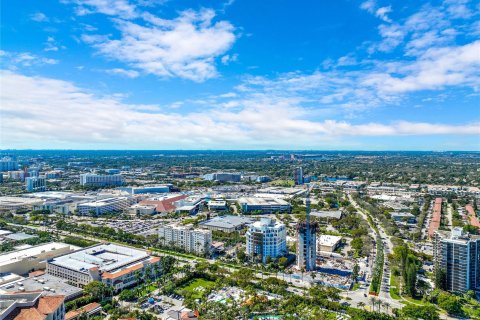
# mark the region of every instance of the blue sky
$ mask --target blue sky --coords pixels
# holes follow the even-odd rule
[[[480,5],[474,1],[284,1],[231,1],[83,0],[37,1],[2,1],[1,38],[1,129],[1,148],[144,149],[342,149],[365,150],[480,150]]]

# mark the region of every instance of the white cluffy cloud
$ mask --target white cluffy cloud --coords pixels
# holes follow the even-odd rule
[[[111,74],[118,75],[130,78],[136,78],[139,76],[139,72],[138,72],[134,70],[128,70],[120,68],[113,68],[115,69],[111,69],[105,70],[105,72]]]
[[[368,0],[361,3],[360,8],[374,15],[382,20],[386,22],[392,22],[390,18],[388,17],[388,13],[392,12],[392,7],[390,6],[381,7],[377,8],[377,3],[373,0]]]
[[[66,0],[66,2],[72,2],[77,5],[76,10],[77,15],[84,15],[98,13],[114,16],[117,16],[125,19],[129,19],[137,17],[138,13],[135,5],[131,4],[128,0]]]
[[[39,12],[35,13],[30,16],[31,20],[38,22],[45,22],[49,21],[48,17],[43,13],[42,12]]]
[[[1,51],[0,60],[4,66],[5,66],[9,69],[14,70],[18,69],[20,67],[30,67],[46,65],[53,65],[58,63],[59,61],[54,59],[38,56],[29,52],[13,52]]]
[[[102,54],[108,57],[125,63],[134,68],[162,77],[178,77],[200,82],[216,76],[217,72],[215,65],[215,60],[225,54],[231,47],[235,40],[234,27],[227,21],[212,22],[216,14],[213,10],[204,9],[198,12],[191,10],[183,11],[176,19],[168,20],[159,18],[148,13],[144,13],[143,17],[148,24],[143,25],[120,19],[114,19],[117,28],[121,34],[120,38],[114,39],[102,36],[83,35],[82,39],[93,46]]]
[[[171,108],[165,110],[155,105],[141,105],[124,103],[115,96],[100,96],[78,87],[69,82],[42,77],[31,77],[8,71],[1,71],[0,76],[2,89],[0,93],[2,104],[2,140],[6,147],[22,147],[48,146],[94,148],[103,146],[129,148],[179,148],[204,148],[247,147],[251,148],[280,147],[314,147],[325,146],[324,142],[329,142],[333,146],[339,142],[339,137],[417,135],[480,135],[480,127],[478,123],[459,125],[452,125],[428,123],[416,123],[401,121],[385,124],[373,122],[358,124],[327,119],[319,121],[309,120],[311,115],[310,110],[297,106],[294,99],[277,99],[267,96],[259,96],[254,100],[239,100],[239,106],[233,110],[219,107],[207,108],[201,111],[184,114],[175,113]]]

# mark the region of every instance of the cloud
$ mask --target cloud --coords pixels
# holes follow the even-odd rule
[[[58,49],[65,49],[65,46],[60,45],[55,39],[54,37],[50,36],[48,38],[47,36],[47,41],[45,42],[45,46],[44,51],[53,51],[55,52],[60,50]]]
[[[76,10],[77,15],[85,15],[97,13],[120,17],[124,19],[129,19],[137,17],[138,13],[135,5],[126,0],[76,0],[68,1],[65,2],[72,2],[77,5]]]
[[[368,12],[373,13],[375,12],[376,2],[373,0],[368,0],[361,3],[360,8],[367,11]]]
[[[139,72],[138,72],[134,70],[128,70],[120,68],[115,68],[113,69],[109,69],[104,71],[110,74],[119,75],[124,76],[130,78],[136,78],[139,76]]]
[[[474,26],[476,21],[470,8],[468,1],[446,1],[439,5],[435,6],[428,4],[423,5],[419,10],[411,15],[404,18],[399,21],[393,22],[387,15],[391,10],[391,6],[379,8],[374,14],[389,24],[380,24],[378,28],[379,33],[382,38],[381,42],[373,45],[370,49],[370,54],[376,51],[389,52],[405,44],[404,49],[407,55],[412,56],[420,54],[425,50],[432,47],[443,46],[453,42],[458,35],[464,34],[468,35],[469,30]]]
[[[326,142],[334,146],[344,139],[341,137],[424,135],[480,135],[480,127],[478,123],[458,125],[450,125],[438,123],[422,123],[399,121],[388,123],[371,122],[354,124],[349,122],[326,119],[314,121],[311,116],[311,110],[298,106],[296,99],[287,99],[270,95],[258,95],[256,99],[238,100],[239,106],[233,110],[215,107],[206,108],[200,111],[180,114],[171,109],[155,105],[141,105],[124,103],[119,97],[98,95],[76,86],[70,82],[42,77],[32,77],[9,71],[2,71],[0,79],[3,90],[0,91],[0,98],[2,102],[2,139],[5,143],[4,147],[30,148],[41,147],[101,148],[107,146],[111,148],[194,148],[198,149],[211,148],[259,148],[324,147]]]
[[[381,19],[386,22],[392,22],[392,20],[386,15],[391,12],[392,12],[392,10],[391,6],[387,6],[389,7],[382,7],[377,9],[375,13],[375,15]]]
[[[469,87],[475,90],[480,84],[480,40],[462,46],[446,47],[430,49],[421,55],[415,62],[399,64],[388,73],[373,73],[365,77],[363,81],[365,85],[370,86],[371,85],[382,92],[404,93],[413,91],[442,89],[448,86],[458,86]]]
[[[228,55],[224,55],[221,59],[222,64],[227,65],[231,62],[234,62],[238,60],[238,54]]]
[[[8,68],[14,70],[18,69],[20,66],[25,68],[37,66],[58,64],[59,60],[38,56],[29,52],[12,52],[2,51],[2,54],[0,54],[0,61]]]
[[[44,13],[39,12],[32,14],[30,17],[31,20],[38,22],[48,22],[49,20],[47,16]]]
[[[147,26],[119,19],[114,19],[116,27],[121,32],[121,37],[117,39],[101,36],[83,35],[82,39],[93,46],[102,54],[109,58],[124,62],[130,66],[148,73],[167,78],[172,77],[178,77],[200,82],[204,81],[217,75],[215,64],[215,59],[223,55],[233,44],[236,38],[233,25],[226,21],[213,22],[215,15],[214,10],[205,9],[198,11],[189,10],[181,12],[179,16],[172,20],[167,20],[145,13],[142,17],[148,21]]]

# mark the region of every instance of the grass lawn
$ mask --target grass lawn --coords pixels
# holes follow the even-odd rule
[[[431,303],[422,301],[423,300],[419,300],[406,296],[402,296],[403,299],[407,302],[415,305],[424,306],[432,305]]]
[[[291,187],[295,186],[295,184],[294,180],[285,180],[279,179],[271,182],[272,185],[276,186],[280,186]]]
[[[183,291],[190,292],[193,294],[193,298],[197,299],[202,297],[204,290],[213,287],[214,283],[214,282],[210,281],[200,278],[196,279],[195,279],[182,288],[177,289],[177,293],[179,293],[179,294]]]
[[[399,292],[398,277],[397,277],[392,274],[391,273],[390,284],[390,295],[392,299],[399,300],[401,299]]]

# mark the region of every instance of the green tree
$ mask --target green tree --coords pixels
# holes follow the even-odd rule
[[[400,314],[402,320],[415,320],[419,319],[428,320],[439,320],[440,318],[437,311],[435,307],[430,305],[428,306],[420,306],[408,304],[401,309]]]
[[[98,300],[103,300],[104,297],[107,292],[107,286],[103,283],[99,281],[93,281],[84,286],[84,292],[86,295],[90,295],[93,299]]]

